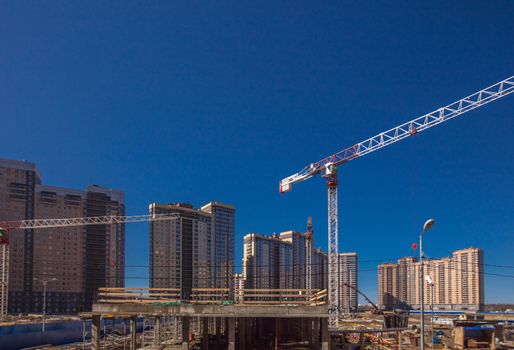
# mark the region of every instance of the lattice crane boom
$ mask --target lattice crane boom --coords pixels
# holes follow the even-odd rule
[[[338,166],[346,162],[377,150],[432,127],[461,115],[467,112],[505,96],[514,92],[514,76],[513,76],[491,86],[429,113],[378,134],[321,160],[307,166],[299,172],[283,179],[280,183],[280,192],[286,192],[291,190],[293,185],[308,179],[318,174],[325,174],[327,166]]]
[[[173,213],[167,214],[138,215],[134,216],[100,216],[72,218],[57,218],[11,221],[0,222],[0,316],[7,315],[7,305],[9,277],[9,231],[20,229],[37,229],[84,226],[91,225],[104,225],[141,222],[173,220],[178,219],[180,215]]]
[[[152,215],[120,216],[100,216],[90,217],[68,218],[57,218],[43,219],[25,220],[0,222],[0,227],[7,230],[16,229],[37,229],[48,228],[69,227],[78,226],[97,225],[112,224],[131,223],[153,221],[175,220],[179,214],[154,214]]]
[[[328,273],[329,326],[337,329],[340,311],[339,302],[339,291],[338,270],[339,260],[338,237],[338,178],[337,167],[347,162],[387,146],[468,112],[514,92],[514,75],[504,80],[441,108],[378,134],[321,160],[310,164],[297,173],[280,180],[279,189],[281,193],[290,191],[293,185],[306,180],[316,175],[320,174],[327,179],[328,195],[328,258],[329,262]]]

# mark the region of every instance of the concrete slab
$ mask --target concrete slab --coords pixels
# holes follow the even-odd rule
[[[199,304],[183,305],[158,305],[146,304],[128,303],[126,304],[94,304],[92,312],[87,315],[107,315],[116,317],[127,316],[187,316],[220,317],[235,317],[242,318],[246,317],[255,318],[328,318],[328,310],[326,305],[315,306],[295,305],[269,305],[250,306],[236,305],[203,305]]]

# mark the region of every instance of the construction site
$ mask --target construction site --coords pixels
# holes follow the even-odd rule
[[[420,316],[401,311],[381,312],[375,305],[370,312],[362,312],[341,317],[337,329],[329,329],[326,291],[312,291],[310,295],[303,290],[246,290],[238,304],[228,299],[229,290],[193,290],[190,298],[195,300],[184,300],[180,298],[180,290],[137,288],[103,288],[99,293],[99,299],[92,312],[80,314],[82,340],[61,346],[42,345],[33,348],[70,350],[87,349],[258,349],[353,349],[402,349],[409,350],[420,349]],[[450,315],[431,314],[424,320],[431,325],[426,330],[424,338],[427,348],[438,349],[514,349],[514,314],[475,314]],[[51,328],[51,324],[59,321],[55,318],[47,324]],[[9,335],[3,335],[2,339],[9,342]]]
[[[313,247],[308,248],[306,257],[305,288],[248,288],[243,285],[236,292],[230,282],[221,288],[198,287],[191,267],[193,260],[182,254],[183,264],[178,288],[143,288],[101,287],[94,291],[95,297],[91,311],[78,313],[82,324],[82,341],[60,348],[67,349],[136,349],[141,348],[164,349],[352,349],[424,349],[428,347],[451,349],[501,349],[514,348],[513,316],[505,314],[485,315],[476,313],[434,317],[434,311],[428,318],[425,312],[426,295],[422,286],[420,312],[413,313],[398,310],[383,311],[356,288],[341,281],[339,272],[338,215],[338,167],[348,162],[412,136],[508,95],[514,92],[513,76],[455,102],[367,139],[321,160],[309,164],[299,172],[285,178],[280,183],[280,193],[289,192],[294,185],[318,175],[326,178],[328,193],[328,275],[327,288],[313,288]],[[133,216],[116,215],[50,219],[50,218],[1,222],[2,263],[1,280],[2,314],[6,316],[9,264],[9,236],[20,229],[28,234],[37,229],[128,224],[134,222],[185,222],[181,214],[154,212],[149,215]],[[349,307],[340,304],[340,288],[349,288],[362,295],[373,307],[368,313],[351,312]],[[431,218],[425,224],[420,235],[419,251],[421,285],[425,283],[423,242],[422,235],[436,222]],[[45,325],[46,285],[56,279],[40,281],[44,284],[43,305],[43,332]],[[206,206],[201,215],[206,218],[212,217],[215,203]],[[180,210],[193,215],[192,207],[182,206]],[[2,335],[1,343],[9,344],[9,335]],[[192,239],[181,243],[192,250]],[[307,245],[312,236],[307,233]],[[221,205],[227,211],[232,207]]]

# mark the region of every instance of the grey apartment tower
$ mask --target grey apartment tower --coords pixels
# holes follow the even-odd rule
[[[179,215],[178,219],[171,221],[153,221],[150,225],[149,256],[150,262],[150,287],[157,288],[179,288],[183,299],[189,300],[193,288],[232,288],[233,278],[234,239],[235,227],[235,208],[231,205],[215,202],[210,202],[196,210],[192,205],[180,203],[174,204],[160,204],[154,203],[149,206],[150,214],[174,213]]]

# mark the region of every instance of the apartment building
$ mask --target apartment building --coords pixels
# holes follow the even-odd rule
[[[425,276],[430,276],[432,283],[429,283],[427,278],[421,278],[421,263],[410,257],[399,259],[397,264],[387,264],[379,265],[379,304],[384,308],[410,308],[419,309],[421,302],[421,282],[425,290],[424,302],[427,307],[432,307],[436,310],[482,310],[484,305],[483,251],[477,248],[469,248],[453,252],[451,257],[424,261],[425,267]],[[385,283],[398,286],[389,290],[381,287]]]
[[[8,312],[12,313],[41,312],[43,307],[43,280],[56,279],[47,284],[46,309],[48,313],[61,313],[66,314],[89,310],[99,287],[122,287],[124,283],[124,224],[69,227],[26,230],[15,230],[10,233],[10,245],[1,247],[0,271],[5,271],[0,278],[8,283],[2,283],[0,290],[2,313]],[[42,184],[40,174],[35,164],[23,161],[0,159],[0,221],[9,221],[25,219],[75,217],[102,215],[125,215],[123,192],[92,185],[83,190],[72,189]]]
[[[396,307],[404,308],[408,308],[408,305],[411,305],[415,303],[415,293],[414,295],[415,288],[414,284],[416,280],[414,276],[415,270],[415,264],[417,261],[417,259],[412,257],[406,257],[398,259],[398,297],[399,303]]]
[[[312,287],[315,289],[328,289],[328,254],[320,249],[322,248],[317,248],[313,250],[312,263]]]
[[[393,263],[386,263],[378,266],[378,306],[382,308],[394,308],[398,307],[399,302],[398,295],[399,286],[398,279],[398,265]]]
[[[339,304],[343,313],[347,313],[357,311],[358,305],[358,294],[356,290],[358,289],[358,258],[357,253],[353,252],[348,253],[339,253],[339,279],[340,283],[339,290]]]
[[[201,207],[201,211],[211,214],[212,222],[212,227],[214,232],[215,248],[215,288],[223,288],[231,284],[230,279],[234,272],[234,267],[233,263],[234,259],[234,247],[235,225],[235,209],[233,206],[217,202],[210,202]]]
[[[279,289],[293,288],[293,281],[296,277],[293,273],[293,263],[292,244],[281,240],[279,235],[273,235],[269,236],[253,233],[244,236],[243,275],[245,289]]]
[[[159,221],[151,222],[150,227],[149,256],[150,262],[150,287],[157,288],[179,288],[183,299],[190,299],[193,288],[231,288],[233,280],[233,247],[235,227],[235,207],[217,202],[211,202],[196,210],[192,205],[180,203],[174,204],[150,204],[149,208],[150,214],[158,214],[173,213],[178,214],[179,219],[171,221]]]
[[[306,256],[309,252],[307,234],[291,230],[279,234],[267,235],[252,233],[247,234],[244,239],[243,273],[244,287],[257,289],[266,288],[275,289],[279,288],[300,289],[306,289],[307,273],[308,273]],[[349,312],[357,309],[358,303],[358,296],[356,291],[343,285],[344,282],[358,289],[358,259],[356,253],[340,253],[339,258],[339,264],[338,268],[340,283],[339,301],[343,312]],[[311,285],[313,289],[326,289],[328,285],[328,255],[318,248],[311,251]]]
[[[306,289],[306,280],[307,268],[306,264],[307,258],[306,259],[307,251],[307,242],[305,233],[291,230],[288,231],[282,232],[279,235],[279,239],[283,242],[289,243],[291,247],[292,263],[292,275],[295,276],[291,281],[293,289]]]

